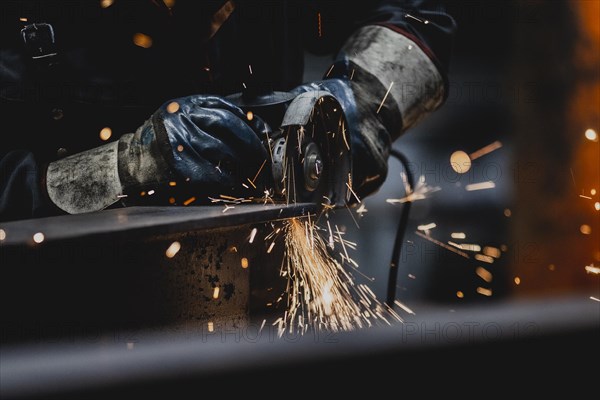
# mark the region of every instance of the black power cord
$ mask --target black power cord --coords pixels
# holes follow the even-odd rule
[[[387,305],[393,309],[396,296],[396,285],[401,252],[403,241],[408,222],[408,218],[412,202],[408,201],[403,204],[402,212],[399,221],[391,257],[388,281],[387,296]],[[409,162],[406,156],[397,150],[391,148],[390,155],[399,160],[406,173],[406,178],[411,190],[415,189],[413,176],[409,166]],[[410,193],[406,193],[407,197]]]

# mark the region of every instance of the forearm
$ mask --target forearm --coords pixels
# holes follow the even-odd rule
[[[443,104],[447,93],[447,72],[453,32],[455,28],[454,22],[435,2],[417,1],[384,1],[369,13],[352,35],[343,44],[326,78],[341,78],[349,82],[356,104],[356,112],[352,115],[353,163],[356,189],[364,195],[372,193],[384,182],[387,172],[387,161],[391,144],[403,133]]]

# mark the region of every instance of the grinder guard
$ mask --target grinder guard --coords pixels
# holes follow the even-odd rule
[[[349,200],[352,185],[351,176],[351,151],[346,120],[339,102],[330,92],[321,90],[305,92],[297,96],[288,107],[281,124],[285,139],[284,153],[280,141],[274,142],[273,155],[273,171],[276,184],[281,185],[279,189],[289,202],[309,202],[331,206],[344,206]]]

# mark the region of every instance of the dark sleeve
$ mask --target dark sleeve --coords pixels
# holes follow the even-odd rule
[[[42,185],[40,179],[39,167],[32,153],[26,151],[18,150],[7,153],[0,161],[0,221],[6,221],[31,218],[45,216],[57,213],[56,212],[42,190]]]

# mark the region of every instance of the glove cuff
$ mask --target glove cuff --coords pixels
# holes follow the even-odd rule
[[[122,187],[118,170],[118,142],[112,142],[105,145],[58,160],[49,164],[46,174],[46,190],[51,201],[63,211],[72,214],[101,210],[117,202],[122,192]]]
[[[344,60],[359,68],[364,73],[376,78],[386,90],[385,101],[383,97],[371,106],[373,113],[378,113],[386,101],[393,100],[402,119],[400,129],[389,131],[394,141],[401,132],[415,125],[425,116],[436,109],[443,103],[445,94],[445,86],[444,79],[438,70],[435,64],[428,56],[416,43],[405,36],[387,27],[374,25],[370,25],[362,28],[348,39],[338,55],[338,60]],[[351,76],[355,71],[350,71]]]
[[[118,145],[118,171],[124,194],[131,194],[141,190],[152,189],[170,180],[170,173],[171,169],[165,159],[165,151],[162,150],[155,131],[155,125],[151,120],[147,120],[136,132],[123,135],[119,140]]]

